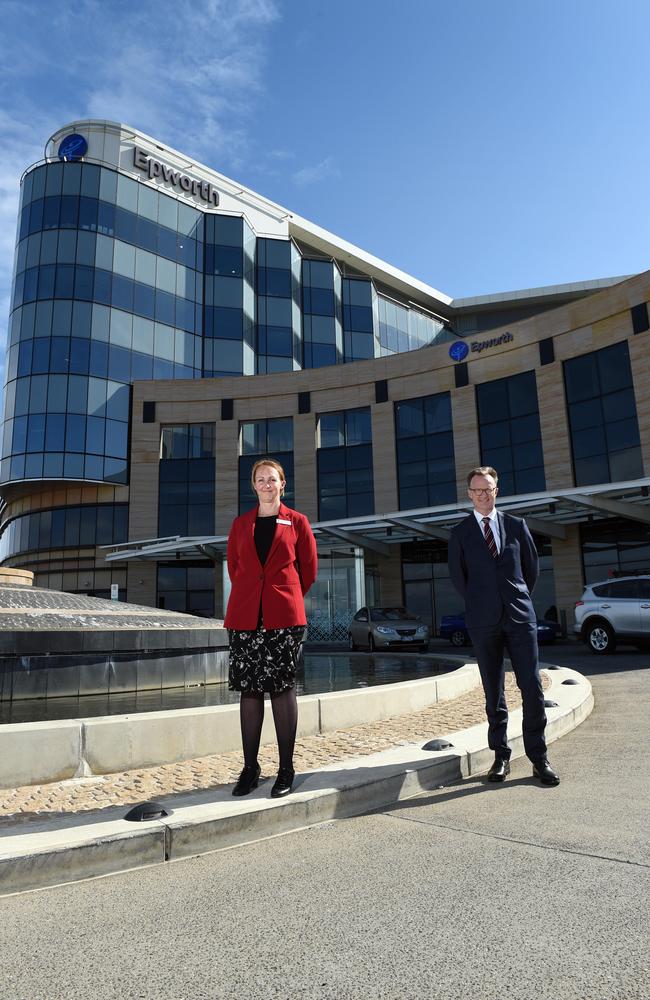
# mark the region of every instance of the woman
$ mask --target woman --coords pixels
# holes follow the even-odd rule
[[[297,703],[295,687],[295,667],[306,626],[304,595],[315,581],[317,573],[316,543],[308,521],[303,515],[285,506],[281,500],[286,484],[284,471],[278,462],[268,458],[254,463],[251,477],[252,487],[258,498],[257,507],[235,519],[228,538],[227,561],[232,586],[224,624],[229,631],[230,649],[229,689],[241,691],[240,715],[244,757],[244,767],[232,793],[236,796],[246,795],[258,785],[260,770],[257,758],[264,713],[264,693],[270,693],[279,750],[279,771],[270,795],[275,798],[290,794],[295,776],[293,760],[297,721]]]

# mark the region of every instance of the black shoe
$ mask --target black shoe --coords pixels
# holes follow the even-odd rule
[[[508,774],[510,773],[510,764],[508,759],[496,757],[494,762],[487,774],[487,780],[491,782],[503,782]]]
[[[560,779],[558,775],[551,767],[547,758],[543,758],[533,763],[533,775],[539,779],[542,784],[553,786],[559,785]]]
[[[276,798],[283,797],[287,795],[291,792],[293,783],[295,776],[295,772],[293,768],[286,768],[280,767],[278,773],[276,780],[271,791],[271,797]]]
[[[255,767],[244,766],[237,782],[232,792],[232,796],[244,796],[248,794],[257,787],[261,771],[260,765],[256,763]]]

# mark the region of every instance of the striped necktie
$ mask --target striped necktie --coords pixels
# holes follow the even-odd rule
[[[496,559],[499,554],[496,542],[490,525],[490,521],[489,517],[483,517],[483,524],[484,535],[491,555]]]

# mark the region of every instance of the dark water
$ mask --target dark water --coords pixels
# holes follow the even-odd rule
[[[197,687],[168,689],[71,698],[31,699],[0,704],[0,723],[14,723],[84,718],[229,704],[238,702],[239,694],[228,690],[226,683]],[[296,677],[298,694],[316,694],[392,683],[434,676],[457,668],[460,663],[441,657],[420,657],[416,655],[375,655],[319,654],[307,653]]]

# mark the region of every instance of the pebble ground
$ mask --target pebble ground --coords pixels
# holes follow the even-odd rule
[[[235,782],[243,763],[240,750],[232,752],[124,772],[0,790],[0,822],[2,826],[76,814],[89,814],[112,806],[133,804],[149,799],[170,802],[175,794],[221,788]],[[315,771],[347,758],[368,755],[392,748],[450,734],[485,721],[483,689],[479,686],[451,701],[439,703],[419,712],[300,739],[297,743],[294,761],[297,772]],[[278,767],[277,748],[272,745],[261,749],[259,757],[263,777],[274,777]],[[510,710],[520,707],[521,701],[513,675],[506,674],[506,693]],[[551,682],[543,671],[542,679],[545,689]]]

